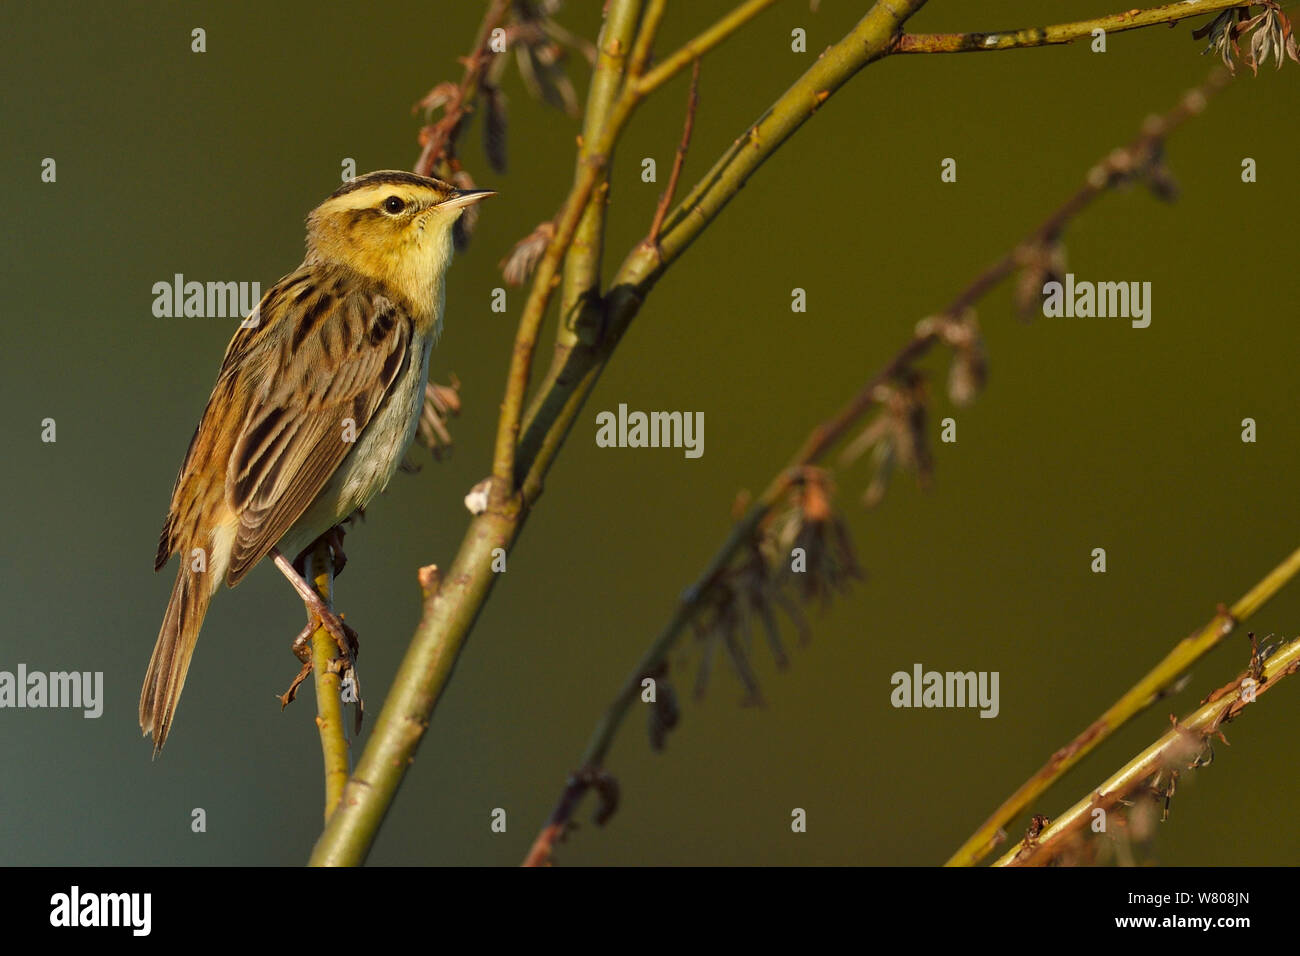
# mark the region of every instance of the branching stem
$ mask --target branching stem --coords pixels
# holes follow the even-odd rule
[[[891,52],[900,54],[986,52],[1073,43],[1077,39],[1092,38],[1098,29],[1108,34],[1164,24],[1172,25],[1182,20],[1236,8],[1247,8],[1252,4],[1241,0],[1184,0],[1145,10],[1134,9],[1106,16],[1070,23],[1005,31],[922,34],[899,34]]]

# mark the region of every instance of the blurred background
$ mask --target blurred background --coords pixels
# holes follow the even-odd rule
[[[865,581],[812,622],[814,638],[781,674],[761,647],[753,658],[767,706],[740,708],[741,684],[719,664],[703,701],[689,699],[698,654],[688,643],[672,663],[684,714],[664,753],[652,753],[635,709],[607,762],[622,786],[622,809],[603,830],[587,821],[557,855],[566,864],[940,864],[1000,801],[1224,601],[1232,602],[1296,546],[1295,124],[1300,64],[1248,71],[1168,143],[1183,198],[1167,206],[1140,189],[1105,197],[1067,230],[1069,266],[1080,278],[1152,282],[1152,326],[1113,319],[1016,319],[1008,286],[980,306],[992,373],[975,405],[955,411],[943,395],[944,358],[934,356],[934,418],[956,416],[959,442],[935,445],[936,481],[928,492],[903,478],[871,512],[857,501],[871,476],[864,462],[836,474]],[[88,5],[7,2],[0,11],[4,180],[3,436],[0,669],[104,671],[105,711],[96,721],[70,710],[0,710],[0,862],[12,864],[299,864],[321,827],[321,757],[310,688],[282,714],[276,700],[299,668],[288,647],[304,621],[301,605],[269,564],[213,602],[166,752],[156,763],[137,731],[136,700],[176,568],[150,573],[172,482],[236,321],[154,317],[152,284],[172,278],[273,282],[301,261],[304,215],[340,183],[340,169],[410,168],[418,152],[412,105],[439,81],[458,80],[482,11],[481,3]],[[515,864],[524,857],[607,702],[727,532],[737,491],[759,491],[807,435],[903,344],[918,319],[939,308],[1077,187],[1088,167],[1204,78],[1212,63],[1189,34],[1200,21],[1110,36],[1105,55],[1078,45],[978,55],[893,57],[858,74],[775,156],[655,289],[583,414],[471,639],[370,859],[373,864]],[[556,209],[571,181],[576,121],[532,99],[508,70],[510,171],[491,174],[475,127],[463,143],[463,160],[480,184],[500,190],[449,277],[446,329],[430,374],[464,383],[452,459],[396,478],[350,535],[336,601],[361,634],[363,686],[375,715],[418,616],[417,566],[450,563],[469,519],[461,499],[487,471],[507,360],[524,293],[511,290],[507,315],[489,309],[503,255]],[[1300,826],[1275,821],[1298,790],[1300,691],[1284,685],[1230,728],[1211,768],[1184,775],[1150,858],[1165,864],[1285,864],[1300,855]],[[786,0],[706,59],[683,190],[867,7],[866,2]],[[1186,688],[1131,723],[1034,805],[1054,817],[1247,664],[1247,632],[1300,634],[1300,584],[1292,584],[1193,672]],[[689,78],[683,75],[644,104],[614,159],[607,267],[645,234],[679,137]],[[705,454],[595,447],[595,412],[629,408],[704,412]],[[890,674],[925,669],[999,671],[1002,712],[892,709]],[[917,32],[1039,26],[1043,4],[931,2],[909,25]],[[658,50],[671,50],[732,5],[671,3]],[[568,2],[560,22],[594,39],[601,3]],[[1096,0],[1052,3],[1054,23],[1115,12]],[[584,101],[590,71],[575,60],[569,70]],[[807,30],[809,54],[790,52],[792,28]],[[640,182],[642,158],[657,159],[659,183]],[[958,182],[939,182],[942,158],[958,160]],[[1258,184],[1241,183],[1242,158],[1258,161]],[[791,808],[807,810],[808,833],[791,833]],[[1094,547],[1107,549],[1108,573],[1089,572]],[[40,182],[42,158],[57,159],[57,183]],[[1258,421],[1258,443],[1240,441],[1242,418]],[[808,312],[791,313],[792,288],[807,290]],[[40,441],[43,418],[57,420],[57,443]],[[492,809],[507,810],[507,832],[490,831]],[[190,52],[193,28],[206,30],[206,53]],[[208,832],[191,833],[191,810],[202,807]]]

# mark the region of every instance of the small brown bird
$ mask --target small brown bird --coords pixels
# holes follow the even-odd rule
[[[337,190],[307,217],[307,254],[301,266],[273,286],[231,339],[215,385],[176,480],[155,563],[156,571],[178,552],[182,562],[144,682],[139,707],[140,727],[153,737],[155,757],[166,741],[209,601],[223,580],[232,587],[268,553],[322,622],[342,640],[340,624],[289,560],[366,504],[387,485],[416,432],[423,403],[430,350],[440,334],[444,304],[444,275],[453,255],[452,226],[468,206],[494,194],[491,190],[460,190],[444,182],[399,171],[378,171],[356,178]]]

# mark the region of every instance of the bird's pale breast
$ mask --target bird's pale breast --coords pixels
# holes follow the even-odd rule
[[[358,436],[354,447],[343,460],[315,500],[279,542],[280,551],[292,559],[318,537],[368,503],[386,487],[414,438],[423,404],[433,335],[426,334],[413,340],[406,360],[388,395]]]

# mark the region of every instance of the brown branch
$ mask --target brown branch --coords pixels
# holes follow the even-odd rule
[[[612,814],[617,802],[617,788],[612,777],[596,769],[585,768],[571,776],[558,804],[547,824],[538,835],[521,866],[528,867],[550,866],[552,862],[552,855],[555,845],[563,840],[569,826],[569,821],[582,799],[589,790],[595,788],[602,794],[602,806],[597,815],[597,822],[603,824]]]
[[[698,84],[701,62],[697,59],[694,63],[682,136],[674,160],[667,188],[660,198],[646,241],[651,247],[657,247],[659,232],[673,198],[691,139],[698,102]]]
[[[445,107],[444,114],[437,123],[425,126],[421,131],[422,151],[412,170],[419,175],[432,176],[438,163],[447,157],[464,128],[465,121],[472,112],[488,64],[494,55],[488,45],[494,30],[502,24],[509,10],[511,0],[492,0],[484,15],[472,52],[463,59],[465,70],[461,81]]]
[[[1005,827],[1072,767],[1128,721],[1170,691],[1194,663],[1218,645],[1267,601],[1300,572],[1300,549],[1296,549],[1229,609],[1223,606],[1205,626],[1178,643],[1162,660],[1098,718],[1068,744],[1056,751],[1042,767],[1013,793],[976,831],[946,863],[950,866],[973,865],[990,853],[1001,840]]]
[[[995,866],[1047,865],[1076,848],[1099,808],[1108,814],[1128,799],[1152,790],[1152,780],[1163,773],[1177,774],[1186,768],[1204,765],[1197,757],[1212,738],[1220,734],[1222,727],[1286,677],[1300,670],[1300,641],[1299,637],[1277,649],[1262,666],[1257,656],[1253,653],[1249,669],[1207,697],[1200,707],[1181,721],[1174,720],[1171,729],[1102,784],[1046,827],[1021,841],[996,862]]]
[[[984,52],[1065,44],[1092,36],[1096,29],[1112,33],[1177,22],[1189,18],[1236,8],[1248,8],[1252,3],[1241,0],[1183,0],[1147,10],[1132,9],[1119,13],[1071,23],[1006,31],[923,34],[900,34],[890,52],[902,54]]]

